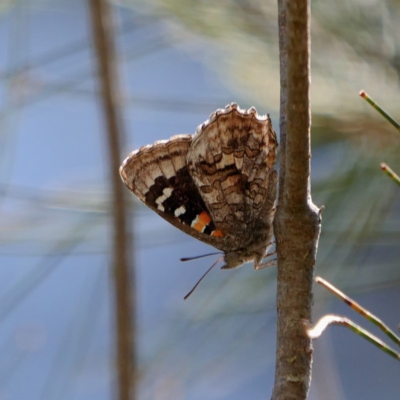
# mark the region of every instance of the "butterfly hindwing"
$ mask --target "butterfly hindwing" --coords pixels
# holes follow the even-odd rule
[[[274,170],[276,155],[277,141],[269,117],[259,117],[255,109],[241,110],[235,105],[231,105],[211,115],[209,120],[198,128],[188,154],[188,164],[189,170],[198,188],[215,223],[225,232],[242,232],[248,230],[250,222],[266,217],[273,207],[276,195],[275,191],[268,191],[269,188],[276,188],[276,174]],[[266,202],[269,206],[265,207]]]

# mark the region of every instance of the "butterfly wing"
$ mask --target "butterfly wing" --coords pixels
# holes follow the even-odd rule
[[[216,227],[199,192],[188,171],[186,163],[186,157],[192,142],[192,135],[177,135],[166,141],[159,141],[153,145],[145,146],[129,155],[120,168],[120,174],[123,181],[128,188],[145,204],[174,226],[188,234],[202,241],[215,246],[222,234]]]
[[[197,129],[188,153],[187,164],[191,175],[202,196],[216,226],[224,232],[234,232],[239,242],[242,232],[250,238],[254,234],[255,224],[260,223],[269,228],[272,222],[274,204],[276,196],[276,186],[277,176],[274,166],[276,161],[277,139],[269,117],[260,117],[254,108],[247,110],[240,110],[237,105],[233,103],[211,115],[209,120]]]

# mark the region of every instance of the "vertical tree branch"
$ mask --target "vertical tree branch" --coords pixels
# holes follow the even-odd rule
[[[308,0],[278,0],[281,79],[281,116],[280,120],[281,138],[280,187],[279,193],[278,208],[274,222],[278,259],[277,303],[277,345],[275,381],[272,400],[291,399],[301,400],[307,398],[311,378],[312,344],[305,332],[302,320],[311,320],[312,290],[312,281],[320,230],[320,212],[311,201],[310,188],[310,126],[311,122],[309,94],[310,74],[310,9]]]
[[[113,25],[111,10],[107,0],[89,0],[90,5],[94,43],[96,48],[98,73],[102,96],[102,102],[107,130],[107,139],[109,154],[109,162],[112,193],[112,209],[114,224],[114,235],[113,239],[114,249],[113,267],[115,284],[115,296],[117,335],[117,360],[119,400],[131,400],[135,397],[134,379],[134,349],[133,340],[135,336],[135,326],[133,317],[135,308],[133,302],[134,298],[131,294],[131,290],[134,285],[134,270],[129,267],[128,241],[129,237],[127,225],[125,192],[118,172],[121,159],[120,150],[122,138],[122,118],[119,111],[120,107],[118,103],[118,84],[116,63],[117,57],[114,45]]]
[[[278,23],[279,45],[280,78],[280,127],[279,131],[280,135],[280,140],[279,144],[280,148],[280,162],[279,185],[279,199],[283,198],[285,178],[286,154],[286,113],[287,91],[287,67],[286,24],[286,0],[278,0]]]

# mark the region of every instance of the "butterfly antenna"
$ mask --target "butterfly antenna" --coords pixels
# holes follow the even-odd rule
[[[200,283],[211,270],[214,267],[221,261],[222,261],[223,257],[222,255],[221,257],[217,259],[215,263],[209,268],[197,282],[187,295],[184,298],[185,301],[194,291]],[[220,254],[218,253],[213,253],[216,254]]]
[[[183,262],[190,261],[201,258],[210,256],[220,254],[224,254],[221,252],[212,252],[214,253],[210,253],[197,256],[191,257],[180,258],[180,261]]]

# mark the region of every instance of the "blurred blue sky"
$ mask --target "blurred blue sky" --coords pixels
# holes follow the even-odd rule
[[[107,212],[108,186],[104,127],[98,97],[88,12],[85,1],[16,2],[3,12],[0,27],[0,128],[1,217],[0,240],[0,395],[0,400],[115,399],[113,289],[110,268],[110,220]],[[247,266],[235,271],[213,271],[185,303],[182,298],[212,262],[212,257],[181,264],[178,258],[207,253],[211,248],[178,231],[136,202],[135,215],[130,222],[135,228],[135,253],[137,284],[140,399],[263,399],[269,397],[273,383],[275,347],[275,268],[256,272]],[[179,43],[168,43],[166,25],[161,21],[136,14],[127,7],[118,9],[120,68],[126,134],[125,157],[135,148],[181,133],[192,133],[214,110],[234,101],[247,108],[251,106],[221,83],[216,73],[207,68],[207,52],[204,48],[204,62],[191,56]],[[343,329],[334,328],[315,344],[315,370],[310,399],[394,399],[400,391],[398,363]],[[397,287],[358,295],[357,299],[394,327],[399,320],[399,291]],[[336,301],[331,307],[325,300],[330,297],[317,288],[316,316],[329,311],[349,315],[350,311]],[[331,148],[315,154],[317,174],[324,175],[323,161],[334,163]],[[264,110],[258,106],[258,112],[276,115],[276,110]]]

